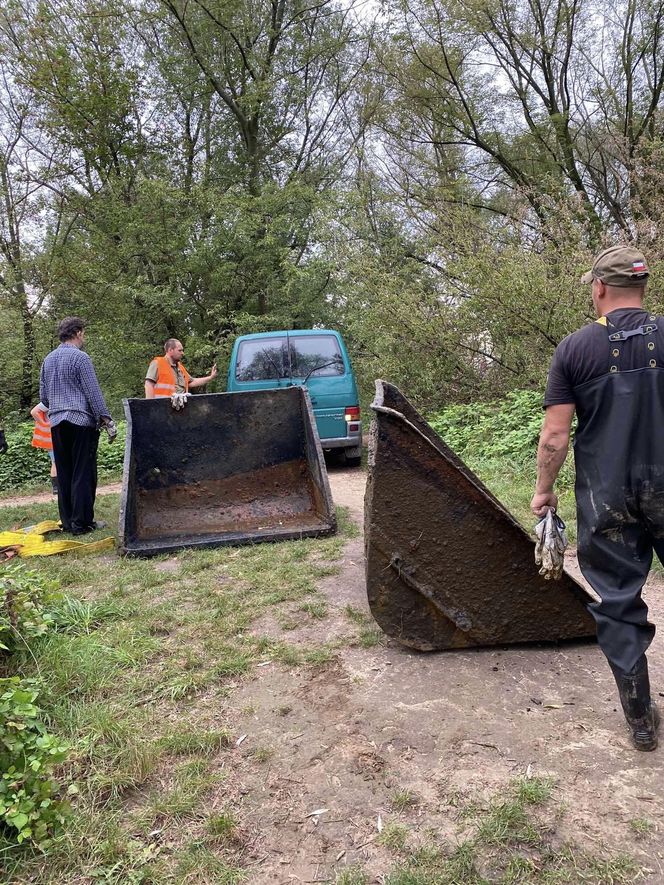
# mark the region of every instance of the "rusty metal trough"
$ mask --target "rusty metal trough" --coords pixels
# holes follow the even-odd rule
[[[325,466],[308,393],[302,386],[284,389],[192,396],[183,410],[175,412],[168,398],[151,400],[131,399],[124,401],[127,431],[119,530],[121,550],[130,555],[150,556],[189,547],[205,547],[273,541],[332,534],[336,529],[336,520]]]
[[[368,599],[373,616],[387,634],[416,649],[429,650],[594,637],[596,625],[586,606],[593,600],[571,576],[566,573],[555,583],[540,577],[534,562],[534,542],[507,510],[449,448],[394,385],[377,380],[369,445],[369,473],[365,502],[365,538]]]

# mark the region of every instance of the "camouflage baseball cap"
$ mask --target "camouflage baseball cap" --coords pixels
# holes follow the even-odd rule
[[[595,258],[591,270],[584,274],[581,279],[582,284],[590,283],[595,279],[599,279],[607,285],[619,287],[637,286],[646,282],[649,276],[649,271],[645,257],[642,252],[633,247],[618,245],[604,250]]]

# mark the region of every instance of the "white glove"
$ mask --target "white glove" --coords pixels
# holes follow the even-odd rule
[[[188,395],[185,391],[180,393],[175,393],[170,397],[171,403],[172,408],[178,411],[182,409],[186,404]]]
[[[547,580],[557,580],[562,576],[564,563],[564,552],[568,545],[568,541],[565,531],[565,524],[553,509],[549,509],[545,517],[540,520],[535,527],[535,532],[538,540],[535,549],[535,563],[541,567],[538,573]]]
[[[112,443],[116,438],[118,433],[118,429],[116,424],[113,420],[109,420],[103,424],[103,430],[107,433],[109,441]]]

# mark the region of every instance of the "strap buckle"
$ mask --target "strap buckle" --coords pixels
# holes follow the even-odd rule
[[[641,335],[643,336],[648,335],[657,330],[657,325],[653,323],[649,323],[632,330],[622,330],[609,335],[609,341],[624,341],[637,335]]]

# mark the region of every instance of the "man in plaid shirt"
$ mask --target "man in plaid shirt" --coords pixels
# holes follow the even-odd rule
[[[99,386],[91,358],[81,350],[85,337],[85,322],[77,317],[67,317],[59,323],[58,334],[61,344],[45,358],[40,371],[40,400],[47,407],[52,436],[55,462],[59,479],[58,505],[63,529],[75,535],[84,534],[102,526],[94,522],[94,506],[97,482],[97,452],[100,427],[104,426],[112,439],[116,431]]]

